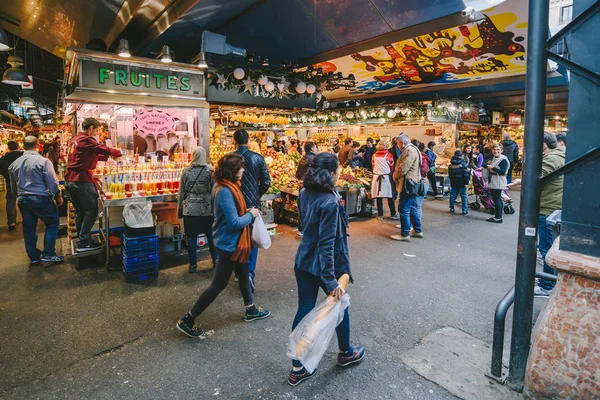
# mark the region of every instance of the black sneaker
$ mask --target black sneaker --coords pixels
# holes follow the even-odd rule
[[[197,338],[201,337],[204,333],[202,329],[196,324],[194,323],[191,327],[184,322],[183,319],[180,319],[177,324],[176,327],[177,329],[186,335],[191,338]]]
[[[303,367],[300,371],[296,371],[292,370],[289,375],[288,378],[288,382],[291,386],[295,386],[306,380],[310,379],[311,378],[315,375],[316,371],[315,369],[313,372],[314,373],[310,373]]]
[[[197,264],[193,263],[195,264],[190,264],[189,267],[188,271],[191,275],[192,274],[196,273],[197,269]]]
[[[502,219],[498,219],[491,217],[493,218],[486,219],[487,222],[496,223],[502,223],[503,221]]]
[[[35,260],[30,262],[30,266],[37,266],[41,264],[41,260],[39,259]]]
[[[247,310],[246,309],[245,317],[245,321],[247,322],[251,322],[255,320],[258,320],[263,319],[269,317],[271,313],[269,310],[261,308],[262,307],[253,307],[253,309]]]
[[[466,212],[461,213],[465,216],[469,215],[469,214],[468,210],[467,212]]]
[[[455,209],[453,208],[451,208],[450,207],[449,212],[453,214],[454,212],[455,214]]]
[[[55,256],[51,257],[42,257],[40,261],[43,263],[50,263],[53,265],[58,263],[62,263],[64,260],[64,256]]]
[[[76,249],[78,253],[82,252],[86,252],[95,250],[99,249],[102,245],[98,243],[94,242],[93,243],[85,245],[82,245],[78,244]]]
[[[16,230],[16,224],[12,224],[8,225],[8,230],[11,231]]]

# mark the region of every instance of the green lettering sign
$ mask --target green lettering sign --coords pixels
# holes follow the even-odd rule
[[[180,80],[181,85],[180,90],[183,91],[189,91],[191,88],[189,82],[190,82],[190,78],[188,77],[182,77]]]
[[[131,75],[131,79],[130,80],[132,85],[136,87],[140,87],[142,84],[144,79],[142,73],[138,72],[132,71],[130,75]]]
[[[127,76],[127,75],[126,71],[118,69],[116,69],[115,72],[115,84],[118,85],[122,85],[127,86],[127,80],[126,82]]]
[[[146,88],[150,88],[150,74],[148,73],[146,73],[144,74],[145,78],[145,86]]]
[[[110,74],[110,69],[108,68],[99,68],[99,83],[102,84],[103,84],[105,80],[109,78]]]
[[[159,89],[160,89],[162,84],[161,81],[164,77],[164,75],[156,73],[154,73],[153,76],[155,78],[156,82],[156,88]]]
[[[177,78],[178,77],[169,75],[167,79],[167,88],[170,90],[177,90]]]

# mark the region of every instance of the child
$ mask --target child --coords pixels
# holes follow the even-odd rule
[[[454,214],[454,206],[457,195],[460,193],[462,202],[462,211],[463,215],[468,215],[468,201],[466,187],[468,186],[470,179],[470,173],[468,166],[464,160],[462,151],[457,150],[451,160],[451,164],[448,169],[449,176],[451,183],[450,206],[450,212]]]

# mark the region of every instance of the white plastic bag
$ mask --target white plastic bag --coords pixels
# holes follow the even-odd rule
[[[306,315],[289,336],[289,340],[287,356],[295,360],[300,361],[305,368],[311,373],[315,370],[321,359],[328,347],[336,327],[340,324],[343,319],[345,310],[350,305],[350,297],[346,292],[340,301],[336,301],[333,297],[329,296],[314,308],[310,313]]]
[[[124,208],[122,214],[126,225],[132,228],[143,228],[150,227],[154,226],[154,222],[152,212],[152,202],[148,201],[143,202],[135,202],[127,203]]]
[[[269,234],[267,230],[261,215],[259,215],[255,218],[252,229],[252,234],[251,238],[252,246],[256,248],[268,249],[271,245],[271,239]]]

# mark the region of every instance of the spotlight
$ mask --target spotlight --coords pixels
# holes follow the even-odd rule
[[[161,52],[159,53],[158,58],[160,58],[161,62],[166,63],[171,63],[173,60],[171,55],[171,51],[169,47],[170,46],[164,45],[162,48]]]
[[[129,50],[129,46],[128,41],[127,39],[120,39],[119,45],[117,49],[117,54],[121,57],[126,58],[130,58],[131,54]]]

